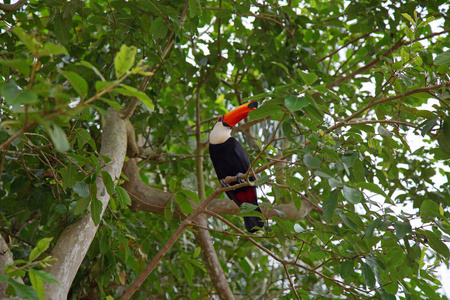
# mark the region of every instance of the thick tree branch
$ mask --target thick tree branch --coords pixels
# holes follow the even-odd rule
[[[90,212],[79,220],[66,228],[58,240],[51,254],[57,260],[48,270],[59,282],[61,286],[54,284],[46,284],[46,299],[66,299],[73,280],[81,264],[97,231],[98,226],[94,225]],[[111,162],[104,167],[104,170],[110,174],[112,178],[119,178],[125,157],[127,144],[126,127],[125,121],[121,120],[118,112],[112,109],[108,109],[109,114],[103,127],[101,154],[110,158]],[[102,211],[100,216],[102,216],[108,204],[110,197],[107,193],[103,194],[103,183],[102,178],[98,176],[96,182],[98,192],[96,196],[102,203]]]
[[[132,200],[132,210],[136,210],[146,211],[163,215],[166,207],[170,207],[174,197],[171,193],[162,191],[162,190],[148,186],[140,179],[139,170],[134,160],[130,160],[124,163],[123,171],[129,180],[122,185],[128,192]],[[273,206],[268,203],[261,203],[260,206],[265,217],[270,218],[275,216],[279,217],[278,211],[282,211],[285,215],[285,219],[294,220],[299,220],[308,215],[313,208],[311,204],[302,199],[302,205],[299,211],[296,209],[295,204],[291,202]],[[223,198],[219,198],[211,201],[207,209],[221,215],[238,213],[239,207],[231,200]],[[176,204],[174,214],[177,218],[184,219],[185,216]],[[256,174],[262,172],[266,167],[262,167],[255,170]],[[192,207],[196,209],[197,205],[192,201],[189,200]],[[228,177],[230,182],[235,181],[236,177]],[[274,165],[276,161],[269,164]]]
[[[202,214],[196,218],[195,223],[202,227],[197,227],[196,239],[202,250],[203,255],[205,263],[211,278],[211,282],[212,282],[217,293],[221,299],[234,299],[234,296],[229,285],[221,264],[214,247],[210,233],[207,229],[207,220],[209,216]]]
[[[222,268],[218,257],[213,245],[212,239],[209,231],[199,228],[196,235],[196,239],[201,248],[211,280],[220,298],[225,300],[229,299],[234,300],[234,296],[230,287],[228,284],[225,274]],[[206,200],[205,184],[204,180],[203,161],[203,155],[207,144],[202,142],[200,121],[201,117],[200,92],[201,81],[199,76],[196,92],[196,143],[197,147],[196,166],[197,188],[200,203]],[[207,226],[207,222],[208,216],[201,214],[195,219],[195,222],[203,226]]]
[[[7,243],[4,239],[2,235],[0,235],[0,274],[3,274],[3,271],[6,266],[15,264],[14,263],[14,261],[12,257],[12,254],[9,248]],[[6,293],[6,289],[9,283],[5,282],[0,282],[0,299],[6,298],[7,294]],[[21,277],[17,277],[19,278],[15,278],[16,281],[23,284],[23,281]]]
[[[129,299],[152,272],[156,266],[169,250],[188,226],[190,226],[194,224],[197,217],[206,211],[206,210],[214,199],[222,193],[230,190],[249,185],[245,182],[243,183],[228,187],[219,187],[204,201],[196,208],[192,214],[185,218],[166,243],[156,255],[144,271],[125,293],[122,297],[121,300]],[[146,200],[154,200],[161,201],[161,198],[154,198],[152,195],[156,190],[145,185],[138,177],[139,173],[136,164],[133,160],[129,160],[125,165],[133,166],[127,171],[133,170],[135,173],[133,179],[137,179],[137,184],[141,190],[147,197],[138,200],[140,201]],[[306,202],[302,202],[302,208],[294,215],[297,217],[304,217],[311,211],[312,207]],[[279,207],[286,210],[286,214],[291,213],[296,210],[294,205],[292,203],[284,205],[280,205]],[[277,162],[272,162],[255,170],[255,174],[259,173],[263,171],[276,163]],[[237,180],[236,176],[230,176],[225,178],[225,182],[229,183]],[[136,200],[133,195],[133,191],[129,191],[132,201]],[[279,216],[278,212],[273,209],[273,215]],[[154,204],[150,204],[147,207],[155,208]],[[280,159],[288,158],[288,154]],[[246,179],[244,175],[241,179]],[[267,215],[271,213],[263,212]],[[159,210],[162,208],[158,205]],[[127,188],[125,184],[123,188]],[[166,197],[170,194],[166,193]],[[126,174],[129,179],[131,178]]]

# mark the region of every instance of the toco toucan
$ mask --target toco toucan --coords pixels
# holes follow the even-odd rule
[[[259,106],[255,100],[242,105],[220,117],[218,119],[210,133],[209,142],[210,140],[209,150],[211,159],[218,178],[220,182],[228,176],[238,176],[246,173],[250,166],[249,158],[243,148],[235,138],[231,137],[231,128],[248,115],[250,111],[255,109]],[[247,186],[226,192],[227,196],[239,206],[245,202],[257,205],[257,194],[256,187],[252,186]],[[264,223],[261,218],[254,216],[245,216],[244,221],[247,231],[252,232],[258,231],[254,226],[263,227]],[[252,176],[248,179],[253,182],[256,178]],[[238,184],[238,182],[232,182],[230,185]],[[254,210],[261,212],[259,207]]]

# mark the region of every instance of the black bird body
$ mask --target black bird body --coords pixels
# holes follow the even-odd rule
[[[210,143],[209,147],[210,157],[219,180],[223,180],[228,176],[235,176],[240,173],[245,174],[251,165],[247,154],[238,141],[230,135],[233,126],[247,115],[249,111],[257,107],[257,102],[250,102],[241,106],[225,115],[218,120],[210,135]],[[257,200],[257,194],[256,187],[252,186],[247,186],[226,192],[227,196],[239,206],[245,203],[250,203],[254,205],[258,205]],[[255,226],[262,228],[265,225],[261,218],[254,216],[245,216],[244,221],[247,231],[252,232],[256,231]],[[254,175],[248,178],[251,182],[255,180]],[[228,185],[235,185],[239,182],[233,182]],[[258,206],[255,210],[261,212]]]

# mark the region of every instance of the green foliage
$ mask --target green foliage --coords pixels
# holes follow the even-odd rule
[[[293,299],[300,298],[397,299],[442,298],[437,267],[448,264],[450,235],[448,190],[450,148],[449,75],[449,21],[441,15],[448,1],[290,1],[286,2],[168,1],[31,1],[11,12],[3,13],[0,23],[0,77],[1,145],[0,228],[14,239],[15,266],[0,274],[0,280],[10,282],[9,292],[23,298],[43,299],[43,282],[55,282],[42,268],[49,262],[44,256],[65,228],[89,212],[99,230],[72,285],[71,298],[116,298],[132,283],[180,224],[174,213],[176,205],[188,216],[200,202],[197,182],[203,182],[207,197],[218,184],[206,151],[202,163],[204,179],[200,181],[196,174],[197,141],[205,142],[216,117],[246,101],[257,100],[261,106],[249,114],[254,140],[239,132],[235,137],[243,144],[252,160],[265,148],[254,169],[279,160],[278,164],[257,175],[261,202],[278,213],[255,238],[267,251],[260,249],[213,217],[208,222],[216,251],[233,293],[248,298],[274,298]],[[113,178],[103,168],[111,162],[99,154],[102,144],[102,121],[109,107],[126,108],[134,97],[139,102],[131,120],[144,150],[139,161],[141,179],[154,188],[172,193],[172,199],[162,209],[165,215],[130,209],[131,195],[121,185],[125,177]],[[194,228],[187,229],[137,293],[136,298],[217,298]],[[286,220],[293,213],[282,209],[313,209],[305,219]],[[96,194],[112,196],[109,206],[101,218],[102,206]],[[226,216],[235,225],[243,229],[242,217]],[[243,207],[240,215],[259,215],[249,207]],[[25,285],[15,282],[12,276],[23,276]],[[96,190],[99,174],[105,187]],[[197,115],[201,128],[196,131]]]
[[[53,238],[44,238],[39,240],[36,246],[30,252],[28,261],[19,259],[15,261],[13,265],[6,265],[3,271],[4,276],[0,274],[0,282],[7,282],[10,287],[9,290],[10,294],[20,297],[22,299],[44,299],[45,295],[44,281],[54,284],[59,284],[59,282],[50,274],[40,268],[44,269],[56,260],[48,256],[42,259],[38,260],[38,257],[48,249]],[[32,287],[28,286],[17,281],[16,278],[26,276],[24,275],[28,274]]]

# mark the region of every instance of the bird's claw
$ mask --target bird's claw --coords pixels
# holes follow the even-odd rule
[[[243,179],[240,177],[244,175],[243,173],[239,173],[236,175],[236,179],[238,180],[235,180],[239,183],[243,183],[247,181]]]
[[[228,187],[231,186],[227,183],[226,183],[224,179],[220,179],[219,181],[222,186],[224,187]]]

